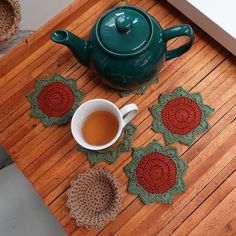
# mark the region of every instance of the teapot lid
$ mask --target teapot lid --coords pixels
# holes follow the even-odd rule
[[[96,27],[96,32],[98,40],[102,47],[107,51],[113,54],[120,55],[132,55],[137,53],[142,50],[148,46],[148,42],[151,40],[153,32],[153,27],[152,22],[148,14],[138,8],[131,6],[120,6],[112,9],[106,13],[100,18]]]

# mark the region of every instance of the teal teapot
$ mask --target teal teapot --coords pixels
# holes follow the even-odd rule
[[[51,38],[54,42],[65,45],[69,48],[80,63],[86,66],[90,66],[101,75],[101,79],[108,85],[116,89],[125,90],[137,89],[154,78],[160,71],[163,66],[165,60],[169,60],[181,55],[190,49],[194,41],[194,34],[192,28],[186,24],[176,26],[163,30],[158,22],[146,12],[136,7],[127,5],[113,8],[100,17],[93,27],[89,35],[88,40],[81,39],[69,31],[62,29],[57,30],[51,33]],[[167,50],[167,41],[180,36],[186,36],[189,38],[188,42],[176,49],[171,50]]]

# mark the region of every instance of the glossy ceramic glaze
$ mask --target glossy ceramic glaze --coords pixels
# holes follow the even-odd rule
[[[110,86],[119,89],[136,89],[152,79],[161,69],[165,61],[181,55],[191,48],[194,40],[194,35],[192,29],[189,25],[179,25],[163,30],[157,21],[147,13],[140,9],[132,6],[120,6],[110,10],[100,17],[98,21],[93,27],[90,33],[87,41],[82,40],[67,30],[56,30],[51,35],[51,39],[55,42],[65,45],[70,48],[80,63],[87,66],[91,66],[100,74],[103,81]],[[189,36],[189,42],[172,51],[167,51],[166,45],[167,41],[180,36]]]

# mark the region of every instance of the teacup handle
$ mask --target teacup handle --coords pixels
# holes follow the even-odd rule
[[[125,106],[120,109],[121,115],[122,113],[123,121],[123,127],[124,127],[136,116],[138,112],[138,108],[136,104],[129,104]]]
[[[183,45],[175,49],[167,51],[166,56],[166,60],[169,60],[179,56],[183,54],[191,48],[193,44],[195,37],[194,38],[194,33],[190,25],[184,24],[180,24],[182,25],[174,26],[164,30],[164,36],[165,42],[166,42],[174,38],[182,36],[187,36],[189,37],[189,41]]]

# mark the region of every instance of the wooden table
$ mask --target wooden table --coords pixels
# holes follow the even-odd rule
[[[81,36],[86,36],[98,16],[117,2],[112,0],[77,0],[7,55],[0,60],[0,140],[20,169],[29,180],[38,193],[69,235],[158,235],[188,235],[191,231],[191,235],[231,235],[236,232],[236,144],[236,120],[236,75],[235,58],[226,50],[167,3],[163,1],[147,0],[131,1],[131,3],[146,10],[158,20],[164,28],[184,22],[192,25],[196,34],[196,41],[192,49],[181,57],[167,62],[160,75],[160,82],[154,85],[142,96],[131,96],[122,98],[116,93],[110,93],[105,90],[98,77],[90,70],[77,63],[69,50],[50,41],[49,36],[50,32],[57,28],[66,28]],[[71,180],[75,179],[77,174],[85,171],[90,166],[85,155],[80,153],[76,149],[76,143],[71,136],[69,124],[62,127],[44,127],[40,121],[29,116],[31,107],[25,96],[33,90],[36,79],[46,78],[56,71],[64,76],[78,79],[78,87],[87,94],[84,101],[93,98],[105,98],[114,102],[120,107],[128,103],[135,102],[139,107],[141,112],[134,122],[138,127],[133,143],[135,147],[144,146],[155,138],[164,144],[162,134],[155,134],[150,128],[152,118],[147,108],[156,102],[159,94],[165,92],[170,92],[179,85],[192,92],[200,91],[205,102],[216,109],[209,121],[212,127],[206,134],[198,135],[194,144],[189,147],[178,144],[174,145],[189,166],[185,179],[187,186],[187,191],[176,196],[172,205],[157,204],[145,205],[137,197],[127,193],[127,179],[122,167],[128,164],[131,160],[131,153],[125,153],[113,166],[102,162],[96,166],[108,168],[113,174],[119,178],[124,196],[122,204],[122,210],[116,220],[100,230],[89,231],[82,227],[78,229],[74,220],[70,219],[68,210],[65,205],[66,199],[65,192],[69,186]],[[174,48],[186,39],[178,39],[170,44]]]

